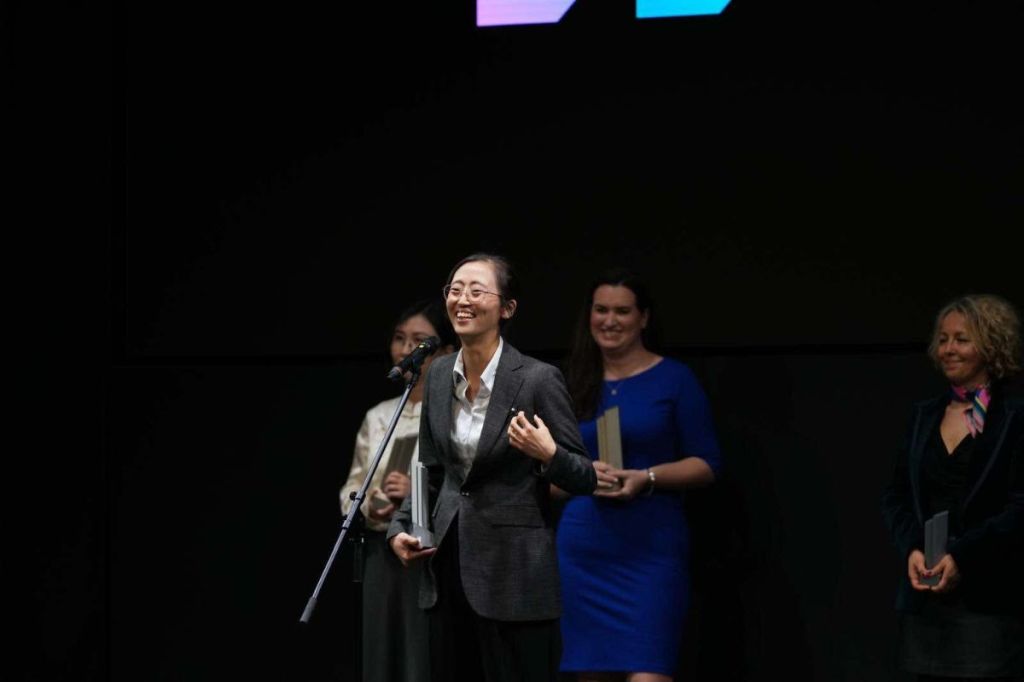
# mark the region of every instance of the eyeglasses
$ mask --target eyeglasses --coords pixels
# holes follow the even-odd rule
[[[442,290],[444,298],[460,299],[465,291],[467,299],[471,302],[479,302],[486,294],[502,297],[502,295],[497,293],[488,291],[478,288],[465,289],[460,285],[446,285]]]

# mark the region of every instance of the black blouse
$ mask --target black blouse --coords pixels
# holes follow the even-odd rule
[[[949,512],[949,536],[957,536],[962,533],[961,518],[961,507],[966,491],[966,485],[971,458],[976,447],[976,439],[968,433],[950,454],[941,438],[941,419],[929,440],[923,462],[923,486],[926,518],[944,510]]]

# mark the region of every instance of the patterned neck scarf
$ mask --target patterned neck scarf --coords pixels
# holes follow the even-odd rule
[[[988,407],[991,399],[991,393],[989,388],[986,384],[973,391],[969,391],[963,388],[954,386],[952,388],[953,399],[959,402],[964,402],[969,404],[964,414],[968,429],[972,437],[977,437],[983,430]]]

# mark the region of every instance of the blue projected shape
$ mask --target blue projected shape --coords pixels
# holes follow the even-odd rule
[[[477,26],[521,25],[529,24],[558,23],[576,0],[477,0]]]
[[[721,13],[731,0],[636,0],[636,18],[654,18],[678,16],[713,15]]]

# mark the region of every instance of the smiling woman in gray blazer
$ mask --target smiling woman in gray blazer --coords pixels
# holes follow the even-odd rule
[[[418,457],[430,471],[434,549],[423,549],[410,532],[409,502],[393,516],[388,535],[392,549],[404,563],[428,559],[419,594],[420,606],[429,611],[433,679],[454,680],[557,680],[561,646],[558,623],[561,601],[549,488],[551,483],[572,494],[591,494],[597,479],[583,446],[564,380],[556,368],[521,354],[501,338],[501,328],[517,312],[516,281],[511,265],[501,256],[474,253],[454,266],[444,288],[447,312],[463,347],[457,355],[437,359],[426,374]]]

